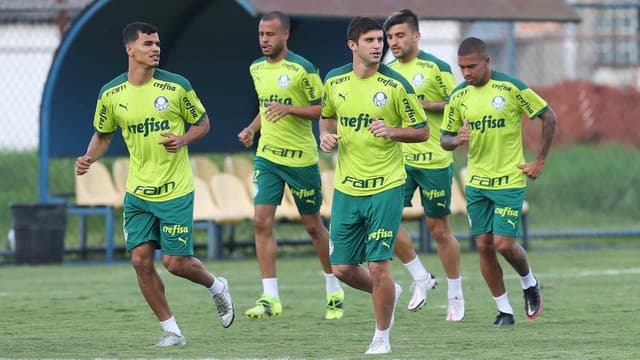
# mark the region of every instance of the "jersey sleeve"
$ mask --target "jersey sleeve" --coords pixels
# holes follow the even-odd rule
[[[548,109],[549,106],[546,101],[531,89],[527,87],[527,88],[522,89],[516,97],[522,111],[526,114],[529,119],[534,119],[539,116]]]
[[[333,106],[333,102],[331,98],[330,88],[327,81],[324,87],[324,91],[322,97],[322,103],[321,118],[334,118],[336,114],[335,111],[335,107]]]
[[[444,134],[457,134],[458,130],[463,124],[463,116],[460,105],[460,97],[453,96],[449,100],[445,106],[443,115],[444,115],[440,130]]]
[[[323,87],[322,81],[318,73],[317,68],[316,71],[312,73],[305,72],[305,74],[301,77],[302,87],[304,91],[306,97],[310,104],[313,105],[320,104],[322,99]]]
[[[191,124],[197,124],[203,119],[206,114],[206,110],[194,90],[191,88],[189,91],[185,90],[181,97],[180,106],[180,111],[183,118],[187,122]]]
[[[440,71],[440,76],[438,90],[442,98],[446,100],[450,96],[452,91],[456,88],[457,82],[455,78],[451,72],[447,71]]]
[[[112,109],[106,96],[102,95],[98,100],[96,106],[93,123],[96,132],[103,134],[110,134],[116,131],[118,126],[113,113]]]
[[[426,114],[416,94],[414,93],[407,93],[402,86],[399,86],[399,100],[396,105],[398,114],[400,114],[402,118],[402,127],[414,127],[418,128],[426,126]]]

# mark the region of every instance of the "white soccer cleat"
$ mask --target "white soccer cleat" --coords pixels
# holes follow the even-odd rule
[[[381,337],[374,337],[368,349],[365,353],[366,354],[382,354],[391,353],[391,348],[389,343],[385,343]]]
[[[158,342],[153,346],[158,347],[181,346],[186,344],[186,341],[184,337],[176,334],[172,332],[165,332],[164,334]]]
[[[465,312],[464,299],[455,297],[448,300],[447,316],[446,319],[448,321],[459,321],[463,320],[465,316]]]
[[[232,300],[230,293],[228,282],[225,278],[221,277],[216,278],[225,285],[223,291],[217,294],[213,295],[213,300],[216,306],[221,325],[225,328],[228,328],[233,323],[235,316],[234,306]]]
[[[430,274],[429,278],[425,280],[413,282],[410,289],[413,293],[413,294],[408,305],[408,311],[417,311],[423,307],[427,302],[427,295],[428,291],[436,287],[437,281],[434,276]]]
[[[396,306],[400,297],[402,293],[402,289],[400,285],[398,283],[394,283],[395,289],[395,298],[392,315],[389,328],[390,330],[393,326],[395,321],[395,314]]]

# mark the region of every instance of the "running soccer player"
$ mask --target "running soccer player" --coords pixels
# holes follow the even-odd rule
[[[121,74],[102,87],[99,94],[93,123],[95,130],[85,155],[76,158],[75,169],[77,175],[84,175],[93,163],[104,155],[116,130],[119,126],[130,155],[130,163],[127,182],[127,192],[124,199],[124,237],[142,294],[161,324],[164,334],[155,346],[165,347],[186,344],[185,339],[170,309],[165,294],[164,285],[154,266],[155,249],[162,249],[162,263],[169,272],[204,286],[212,295],[222,327],[228,328],[234,320],[234,309],[227,280],[221,277],[214,277],[194,255],[192,238],[193,222],[194,183],[187,146],[205,136],[210,128],[209,119],[205,109],[188,80],[177,74],[158,68],[160,57],[160,41],[157,29],[151,24],[135,22],[126,25],[123,31],[123,40],[128,59],[128,72]],[[192,126],[185,132],[185,122]]]
[[[334,181],[330,237],[332,245],[330,256],[333,271],[336,276],[352,287],[372,294],[376,323],[376,330],[366,354],[379,354],[391,352],[389,336],[396,304],[402,290],[394,281],[391,272],[391,262],[403,207],[405,174],[401,142],[423,142],[429,137],[426,116],[412,88],[402,76],[381,63],[384,37],[381,24],[368,17],[354,17],[348,26],[347,45],[352,52],[353,62],[332,70],[326,75],[320,130],[320,148],[327,153],[337,146],[338,158]],[[360,265],[368,261],[368,269]]]
[[[448,291],[448,303],[446,321],[459,321],[464,319],[464,300],[460,272],[460,250],[459,245],[450,227],[449,221],[453,167],[452,153],[444,150],[440,145],[440,128],[445,101],[457,84],[449,65],[435,56],[420,50],[418,43],[420,39],[419,25],[417,17],[410,9],[400,9],[389,16],[383,25],[390,49],[396,59],[388,65],[400,73],[412,84],[421,103],[426,112],[430,130],[430,136],[427,142],[402,144],[407,175],[404,205],[411,206],[411,200],[417,186],[419,188],[429,230],[436,242],[439,256],[447,277]],[[412,286],[413,294],[408,305],[409,311],[417,311],[427,303],[427,291],[435,286],[436,280],[424,267],[415,251],[410,237],[407,231],[401,226],[397,239],[395,253],[403,263],[414,279]]]
[[[469,145],[466,181],[466,193],[467,209],[480,258],[481,271],[499,310],[493,326],[509,326],[515,323],[512,307],[509,302],[503,279],[503,271],[495,253],[500,253],[519,275],[524,294],[525,315],[530,319],[538,318],[543,306],[540,283],[531,270],[525,250],[515,241],[520,231],[521,214],[526,184],[526,177],[535,180],[541,175],[552,140],[556,122],[556,114],[543,99],[519,80],[508,75],[491,69],[489,56],[485,43],[477,38],[470,37],[463,40],[458,48],[458,63],[465,80],[452,93],[444,111],[445,117],[441,126],[442,133],[441,144],[444,149],[453,150],[464,143]],[[523,113],[530,119],[540,118],[542,122],[542,143],[534,161],[525,164],[522,142],[521,123]]]
[[[325,278],[326,304],[325,319],[342,319],[344,294],[339,281],[332,273],[329,258],[329,235],[319,212],[322,203],[321,180],[318,164],[319,159],[316,140],[312,130],[312,122],[319,120],[321,108],[322,82],[317,69],[311,62],[287,49],[290,26],[289,16],[279,11],[274,11],[264,15],[259,24],[259,41],[264,56],[253,62],[249,68],[258,97],[260,111],[251,124],[238,134],[239,140],[248,147],[252,145],[255,133],[260,129],[261,134],[254,160],[253,197],[255,206],[254,225],[257,257],[262,278],[263,292],[254,306],[245,312],[246,317],[257,319],[278,316],[283,312],[276,271],[277,244],[273,231],[276,208],[282,200],[285,183],[290,187],[303,224],[311,239],[322,266]]]

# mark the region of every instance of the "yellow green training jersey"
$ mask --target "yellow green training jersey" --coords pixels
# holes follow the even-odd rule
[[[448,64],[436,57],[421,50],[417,57],[406,63],[395,60],[388,65],[402,75],[411,83],[420,101],[445,101],[457,84]],[[448,167],[452,161],[452,152],[442,149],[440,142],[440,130],[443,114],[439,112],[426,111],[430,131],[430,135],[427,141],[419,143],[402,143],[406,164],[414,167],[432,169],[439,169]]]
[[[334,181],[334,187],[341,192],[354,196],[368,196],[404,184],[406,177],[402,152],[402,144],[393,140],[375,137],[368,129],[374,118],[384,120],[387,126],[396,128],[413,126],[418,128],[426,126],[426,116],[412,87],[401,75],[382,63],[377,73],[365,79],[359,78],[353,71],[351,63],[330,71],[325,78],[322,114],[322,118],[332,118],[337,120],[337,134],[341,137],[338,141],[338,160]]]
[[[303,167],[312,165],[318,162],[318,146],[312,128],[312,120],[289,114],[275,122],[267,121],[264,115],[268,102],[277,102],[302,107],[321,103],[322,93],[322,83],[317,67],[301,56],[289,51],[285,58],[275,63],[268,63],[266,57],[261,57],[253,62],[250,67],[250,71],[258,97],[261,120],[260,138],[256,155],[281,165],[295,167]]]
[[[538,117],[550,107],[541,97],[519,80],[494,70],[489,81],[481,87],[475,87],[463,82],[453,91],[445,108],[445,117],[441,129],[443,133],[455,135],[463,124],[463,120],[468,120],[470,135],[466,182],[469,186],[486,189],[522,188],[526,186],[526,177],[516,166],[525,162],[523,152],[521,129],[522,112],[532,119]]]
[[[103,86],[98,98],[94,120],[94,127],[97,132],[103,134],[112,134],[120,127],[130,155],[130,162],[127,183],[127,192],[145,200],[154,201],[163,201],[173,199],[188,194],[194,190],[193,175],[189,160],[187,147],[183,147],[176,153],[169,153],[160,142],[168,139],[159,134],[170,133],[179,136],[185,134],[185,123],[198,124],[206,115],[205,109],[188,81],[182,76],[160,69],[155,69],[152,79],[142,86],[135,86],[128,82],[127,73],[122,74]]]

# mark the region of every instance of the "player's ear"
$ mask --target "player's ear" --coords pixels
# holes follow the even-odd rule
[[[348,40],[347,42],[347,46],[348,46],[350,50],[355,51],[357,50],[357,44],[352,40]]]

